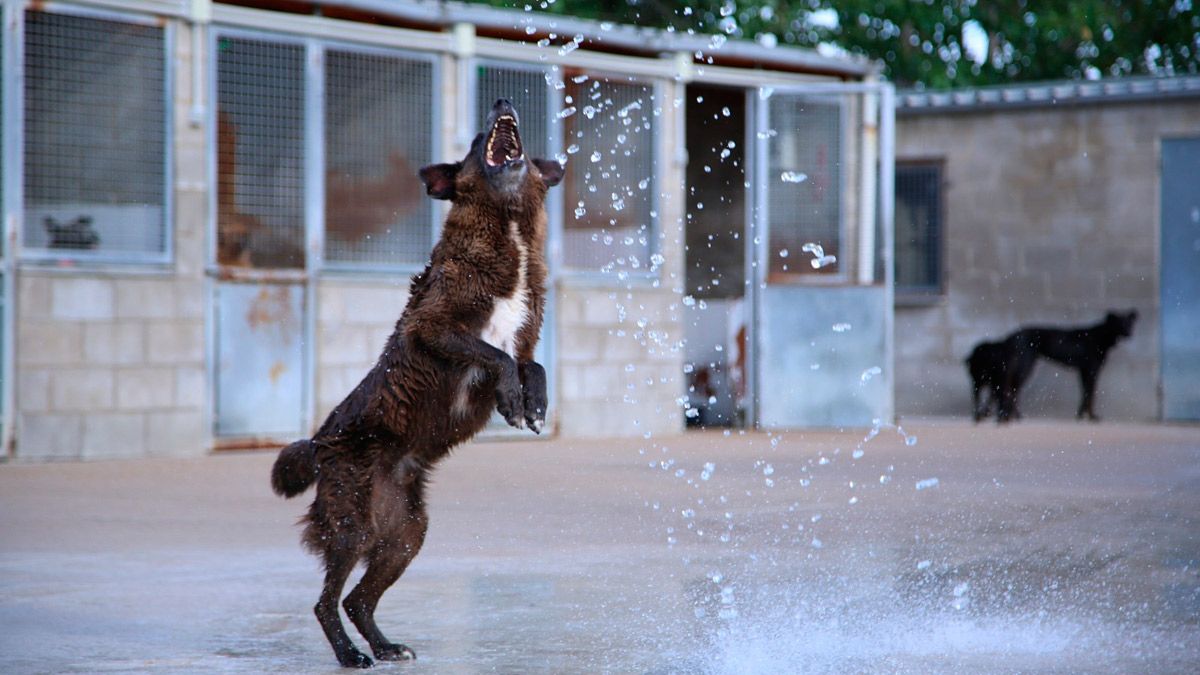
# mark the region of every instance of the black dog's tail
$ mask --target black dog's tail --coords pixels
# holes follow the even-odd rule
[[[291,498],[304,492],[316,479],[315,445],[309,438],[294,442],[282,449],[272,469],[271,482],[273,490],[282,497]]]

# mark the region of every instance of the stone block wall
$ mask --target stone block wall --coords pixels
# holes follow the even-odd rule
[[[680,295],[665,288],[607,288],[568,285],[560,295],[558,325],[559,378],[558,417],[562,435],[580,437],[633,436],[679,432],[683,423],[683,409],[677,399],[682,395],[682,309]]]
[[[395,280],[321,279],[317,289],[316,354],[316,414],[313,419],[314,425],[319,426],[331,410],[345,398],[376,362],[407,302],[409,275],[398,275]]]
[[[944,158],[944,295],[931,304],[896,308],[896,399],[899,413],[967,416],[970,410],[968,378],[962,361],[980,339],[998,339],[1024,324],[1081,325],[1099,322],[1108,309],[1138,309],[1140,316],[1132,339],[1115,347],[1101,376],[1096,405],[1098,415],[1115,420],[1159,419],[1159,307],[1158,267],[1161,138],[1200,134],[1200,101],[1177,101],[1095,104],[1060,108],[898,115],[896,160]],[[1021,395],[1026,416],[1073,417],[1081,395],[1077,373],[1042,361]]]
[[[202,418],[206,395],[203,292],[201,283],[171,278],[75,277],[24,270],[19,279],[16,355],[17,457],[24,459],[55,459],[198,454],[208,447]]]

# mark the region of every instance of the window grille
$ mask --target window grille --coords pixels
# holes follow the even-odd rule
[[[770,187],[768,194],[770,275],[775,278],[798,275],[838,274],[841,264],[814,268],[805,260],[809,255],[802,250],[806,244],[813,243],[821,246],[825,255],[831,255],[842,261],[841,243],[842,147],[842,108],[838,99],[805,99],[799,106],[793,97],[771,97],[769,110],[770,122],[767,133],[775,136],[768,143],[769,150],[767,180]]]
[[[656,106],[652,86],[602,77],[568,73],[566,82],[567,108],[575,107],[575,112],[564,118],[564,139],[569,157],[564,184],[564,262],[569,268],[610,273],[636,272],[649,270],[656,189],[654,158],[656,119],[653,113]]]
[[[939,163],[897,163],[895,174],[895,285],[898,293],[935,294],[941,290],[941,256],[942,206],[941,202],[942,168]]]
[[[166,37],[161,26],[29,10],[25,12],[24,218],[22,235],[26,257],[139,261],[163,261],[168,253]]]
[[[305,148],[304,144],[305,86],[305,50],[302,45],[226,36],[217,39],[217,172],[218,262],[223,265],[263,268],[303,268],[305,263]]]
[[[508,98],[517,110],[520,118],[520,135],[527,157],[550,158],[548,139],[550,115],[549,108],[549,87],[544,70],[497,64],[489,64],[478,67],[474,124],[481,126],[498,98]]]
[[[332,264],[387,266],[400,264],[421,265],[428,257],[432,246],[433,206],[416,176],[419,169],[432,161],[437,132],[434,127],[433,63],[377,53],[328,50],[325,59],[325,220],[325,259]]]

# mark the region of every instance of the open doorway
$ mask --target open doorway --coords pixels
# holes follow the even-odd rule
[[[685,338],[686,342],[685,367],[690,403],[686,414],[688,427],[740,426],[744,423],[743,402],[746,391],[746,336],[745,305],[746,195],[746,90],[692,84],[687,87],[686,146],[688,155],[687,182]]]

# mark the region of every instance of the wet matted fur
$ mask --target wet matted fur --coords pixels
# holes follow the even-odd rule
[[[314,610],[341,666],[369,667],[373,661],[354,646],[344,628],[337,608],[345,582],[359,561],[367,565],[361,581],[344,599],[345,611],[379,660],[414,659],[413,650],[384,638],[372,617],[380,597],[401,575],[422,546],[428,523],[424,493],[430,469],[453,448],[482,430],[495,408],[511,426],[540,432],[547,416],[546,371],[532,359],[543,319],[547,270],[543,255],[547,217],[543,206],[547,190],[561,180],[564,170],[558,162],[525,158],[520,142],[516,110],[503,98],[494,107],[463,161],[424,167],[419,173],[429,195],[452,202],[441,236],[424,271],[413,278],[408,303],[374,368],[329,416],[313,438],[296,441],[282,450],[270,476],[274,490],[284,497],[299,495],[316,482],[316,496],[304,521],[303,544],[324,559],[325,585]]]

